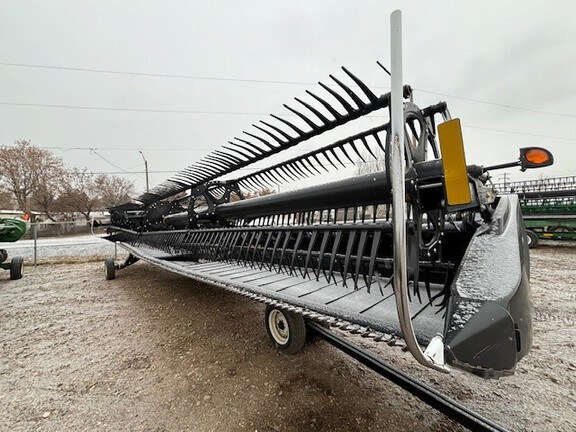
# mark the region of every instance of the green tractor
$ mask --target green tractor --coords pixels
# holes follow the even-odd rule
[[[21,238],[26,232],[27,228],[26,221],[19,219],[15,219],[8,218],[4,219],[0,219],[0,242],[14,242]],[[23,257],[13,257],[10,262],[6,262],[8,258],[7,250],[3,249],[0,249],[0,268],[10,271],[10,279],[14,280],[22,278],[23,261]]]

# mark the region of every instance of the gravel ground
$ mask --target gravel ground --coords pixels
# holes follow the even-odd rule
[[[320,340],[311,339],[303,352],[290,357],[276,352],[267,340],[263,324],[263,306],[219,289],[166,272],[141,262],[119,272],[117,280],[105,281],[102,262],[26,266],[23,280],[0,280],[0,431],[303,431],[381,431],[460,431],[460,427]],[[443,391],[487,417],[515,431],[576,431],[576,325],[575,249],[543,247],[532,252],[532,284],[535,309],[534,348],[512,377],[488,381],[456,371],[447,376],[418,366],[407,353],[387,345],[371,343],[354,336],[347,337],[380,353],[387,361]]]

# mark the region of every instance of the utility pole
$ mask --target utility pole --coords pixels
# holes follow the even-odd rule
[[[146,192],[149,192],[149,179],[148,168],[148,164],[146,159],[144,156],[143,152],[139,150],[139,152],[141,155],[144,161],[145,167],[146,188]]]

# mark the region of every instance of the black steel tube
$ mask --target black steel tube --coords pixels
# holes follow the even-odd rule
[[[386,173],[382,171],[339,181],[289,192],[268,195],[266,196],[219,205],[214,210],[214,216],[221,218],[254,218],[266,215],[313,211],[329,208],[351,207],[372,204],[390,203],[391,195]]]

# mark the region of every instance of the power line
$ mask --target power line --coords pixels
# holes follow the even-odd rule
[[[77,109],[103,111],[114,111],[133,112],[156,113],[185,114],[197,114],[220,115],[254,115],[263,116],[268,114],[262,113],[238,112],[214,111],[188,110],[171,110],[149,109],[127,108],[100,107],[90,106],[55,104],[27,103],[7,102],[0,102],[0,105],[9,106],[34,107],[48,108]]]
[[[0,62],[2,66],[18,67],[38,69],[61,70],[80,72],[99,73],[129,76],[155,77],[166,78],[203,80],[208,81],[241,82],[271,84],[294,85],[307,85],[305,86],[317,85],[313,82],[253,79],[243,78],[232,78],[176,74],[161,74],[138,72],[120,71],[105,69],[84,68],[76,67],[57,66],[4,62]],[[575,114],[562,113],[539,110],[501,103],[459,96],[423,89],[416,88],[415,90],[425,93],[477,103],[534,113],[557,116],[572,118],[576,118]],[[380,88],[389,89],[389,87],[379,86],[375,86],[372,88]]]
[[[134,72],[109,70],[105,69],[98,69],[74,67],[54,66],[46,65],[26,64],[16,63],[0,62],[0,65],[7,66],[44,69],[61,70],[84,72],[101,73],[119,75],[168,78],[204,80],[213,81],[246,82],[254,83],[277,84],[300,85],[314,85],[317,83],[311,82],[284,81],[276,80],[268,80],[237,78],[229,78],[191,75],[169,74],[161,74]]]
[[[576,118],[576,115],[565,113],[561,113],[538,110],[500,103],[481,100],[453,95],[442,93],[421,89],[413,89],[419,91],[425,93],[447,97],[472,102],[484,104],[506,108],[541,114],[551,115],[572,118]]]
[[[223,115],[242,115],[265,116],[270,115],[266,113],[250,112],[207,111],[183,110],[164,110],[142,109],[119,108],[101,107],[96,107],[69,105],[39,104],[32,104],[0,102],[0,105],[23,106],[43,107],[52,108],[79,109],[110,111],[125,111],[142,112],[165,113],[198,114]],[[531,133],[476,126],[463,124],[464,127],[479,129],[501,133],[513,134],[553,139],[572,141],[576,141],[576,138],[543,135]],[[389,118],[386,116],[370,115],[367,117],[378,118]],[[279,114],[282,116],[294,116],[291,114]]]

